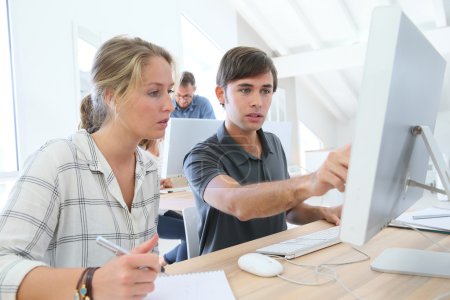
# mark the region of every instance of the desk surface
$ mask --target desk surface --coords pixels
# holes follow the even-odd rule
[[[266,245],[295,237],[301,234],[309,233],[329,227],[330,225],[323,221],[313,223],[222,250],[169,266],[166,271],[170,274],[224,269],[236,299],[354,299],[354,297],[347,293],[339,283],[335,282],[319,286],[302,286],[290,283],[276,277],[270,278],[263,278],[245,272],[239,269],[237,262],[239,256]],[[338,278],[357,295],[363,299],[430,299],[450,291],[450,279],[435,278],[381,273],[371,270],[369,261],[336,267]],[[362,249],[371,256],[371,261],[387,247],[403,247],[433,250],[440,250],[416,232],[408,229],[386,228],[368,242]],[[295,259],[295,263],[314,264],[338,262],[354,260],[362,256],[346,244],[342,243]],[[313,280],[312,272],[283,261],[285,270],[284,275],[295,280]],[[450,248],[450,235],[434,233],[426,233],[433,239]]]
[[[160,195],[160,203],[159,208],[163,210],[170,210],[181,211],[185,208],[195,206],[195,200],[193,195],[191,191],[187,191],[185,192],[162,193]]]

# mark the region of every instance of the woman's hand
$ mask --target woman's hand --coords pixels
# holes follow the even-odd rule
[[[159,237],[156,233],[150,240],[140,245],[132,250],[130,255],[124,255],[116,257],[112,259],[102,267],[95,272],[93,279],[93,296],[96,300],[111,299],[144,299],[146,295],[154,290],[155,286],[154,282],[161,269],[158,259],[158,255],[149,253],[156,245]]]

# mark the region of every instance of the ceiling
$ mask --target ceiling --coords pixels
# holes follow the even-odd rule
[[[295,76],[299,87],[307,89],[309,95],[313,94],[317,100],[321,102],[337,120],[345,122],[354,118],[358,104],[358,96],[361,83],[363,65],[372,9],[381,5],[398,5],[410,19],[420,28],[439,51],[450,61],[450,0],[286,0],[233,0],[233,4],[240,15],[258,34],[271,50],[281,78]],[[450,88],[448,73],[444,85],[443,99],[440,110],[450,110]]]

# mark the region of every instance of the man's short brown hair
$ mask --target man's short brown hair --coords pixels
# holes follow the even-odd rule
[[[245,78],[257,76],[271,71],[273,78],[273,92],[275,92],[277,88],[277,72],[272,60],[265,52],[253,47],[248,47],[240,46],[231,49],[225,53],[220,63],[216,79],[216,84],[224,89],[229,82]]]
[[[180,82],[179,86],[187,86],[190,84],[193,86],[195,86],[195,79],[194,75],[190,72],[188,71],[184,71],[181,75]]]

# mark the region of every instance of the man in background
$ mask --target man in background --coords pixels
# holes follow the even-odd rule
[[[173,103],[175,108],[173,112],[171,113],[171,117],[176,118],[190,118],[211,119],[215,119],[215,115],[211,104],[209,100],[205,97],[200,96],[195,94],[196,88],[194,75],[190,72],[186,71],[182,73],[178,87],[175,93],[175,98],[173,99]]]

